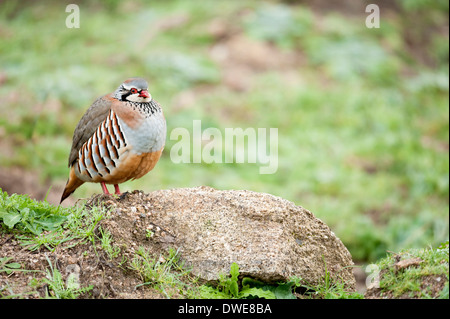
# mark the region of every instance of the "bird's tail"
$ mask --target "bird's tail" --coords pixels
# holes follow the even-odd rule
[[[63,194],[62,193],[60,204],[71,194],[80,186],[85,182],[83,181],[76,176],[74,169],[74,167],[71,167],[70,172],[69,178],[66,184]]]

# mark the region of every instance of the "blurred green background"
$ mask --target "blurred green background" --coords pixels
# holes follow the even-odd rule
[[[386,250],[397,251],[403,248],[433,246],[449,237],[449,80],[448,1],[252,1],[105,1],[97,3],[74,1],[1,1],[0,9],[0,188],[9,192],[27,193],[36,198],[57,204],[68,175],[67,161],[73,131],[79,119],[96,97],[113,91],[129,76],[143,76],[149,81],[151,95],[163,105],[169,133],[164,154],[154,170],[142,179],[122,184],[122,191],[141,189],[147,192],[159,189],[205,185],[221,189],[246,189],[280,196],[306,208],[328,224],[349,249],[355,260],[368,262],[385,255]],[[170,158],[170,149],[176,142],[168,139],[173,128],[183,127],[192,132],[192,121],[201,119],[202,127],[233,128],[278,128],[279,164],[276,174],[261,175],[257,164],[174,164]],[[80,28],[67,29],[65,8],[68,3],[77,3],[80,9]],[[376,2],[380,8],[380,28],[367,28],[365,6]],[[72,205],[77,199],[101,192],[99,184],[84,184],[64,205]]]

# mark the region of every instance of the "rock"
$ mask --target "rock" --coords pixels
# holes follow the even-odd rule
[[[122,240],[122,245],[130,247],[130,241],[155,250],[173,248],[178,249],[186,266],[192,267],[192,273],[207,281],[217,280],[220,273],[228,274],[233,261],[239,265],[241,275],[267,282],[287,281],[292,276],[299,276],[312,285],[321,283],[327,271],[332,280],[345,282],[347,289],[355,289],[355,279],[351,268],[353,264],[351,256],[346,248],[325,223],[315,217],[311,212],[284,199],[272,195],[244,190],[230,190],[222,191],[207,187],[198,187],[155,191],[147,194],[137,191],[121,196],[117,201],[117,207],[123,214],[117,215],[112,212],[113,218],[105,220],[115,240]],[[148,212],[146,218],[138,218],[141,208]]]
[[[397,271],[410,267],[420,266],[419,265],[424,261],[420,258],[419,257],[415,258],[412,258],[401,260],[395,263],[394,265],[394,269]]]

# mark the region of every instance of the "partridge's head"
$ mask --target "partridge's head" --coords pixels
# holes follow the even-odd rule
[[[146,102],[150,102],[152,98],[148,90],[148,83],[144,79],[140,78],[130,78],[120,85],[114,94],[114,97],[119,100],[124,101],[138,102],[142,103]]]

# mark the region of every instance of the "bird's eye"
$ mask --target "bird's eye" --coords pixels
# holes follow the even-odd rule
[[[139,91],[135,88],[133,88],[129,91],[133,94],[139,93],[137,92]]]

